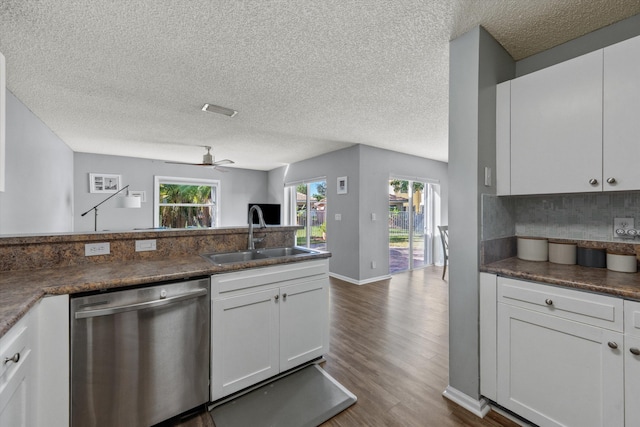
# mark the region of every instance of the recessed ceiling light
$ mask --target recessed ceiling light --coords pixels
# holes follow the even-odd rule
[[[234,117],[238,112],[232,109],[206,103],[202,108],[203,111],[206,111],[225,115],[230,117]]]

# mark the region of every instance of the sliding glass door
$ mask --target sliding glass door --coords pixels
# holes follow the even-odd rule
[[[435,192],[438,185],[423,181],[392,178],[389,182],[389,249],[390,273],[414,269],[433,264],[435,216]]]
[[[327,206],[326,193],[326,180],[322,179],[318,179],[310,182],[305,182],[290,186],[285,190],[289,193],[291,223],[304,227],[296,232],[296,245],[301,246],[319,249],[326,250],[326,210]]]

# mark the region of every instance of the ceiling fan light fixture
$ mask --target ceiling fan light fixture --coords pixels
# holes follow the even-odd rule
[[[229,117],[234,117],[238,112],[235,110],[220,106],[205,103],[201,110],[206,111],[225,115]]]

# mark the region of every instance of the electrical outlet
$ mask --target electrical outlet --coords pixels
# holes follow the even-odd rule
[[[135,248],[136,252],[145,251],[155,251],[156,249],[156,240],[154,239],[150,239],[146,240],[136,240],[135,243]]]
[[[623,237],[627,235],[627,230],[635,229],[634,222],[634,218],[614,218],[613,229],[614,233],[614,237]]]
[[[85,244],[85,256],[89,256],[106,255],[110,254],[110,243],[106,242],[100,243]]]
[[[376,268],[376,263],[375,261],[371,261],[371,268],[374,269]]]

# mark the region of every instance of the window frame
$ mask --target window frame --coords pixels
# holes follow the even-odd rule
[[[160,206],[211,206],[203,204],[161,204],[159,199],[160,193],[160,185],[163,184],[189,185],[200,186],[206,185],[212,187],[212,191],[215,191],[215,198],[212,202],[212,208],[214,212],[213,219],[216,223],[211,225],[211,228],[219,227],[221,220],[220,215],[221,193],[221,180],[183,177],[161,176],[154,176],[154,213],[153,224],[154,228],[160,228]]]

